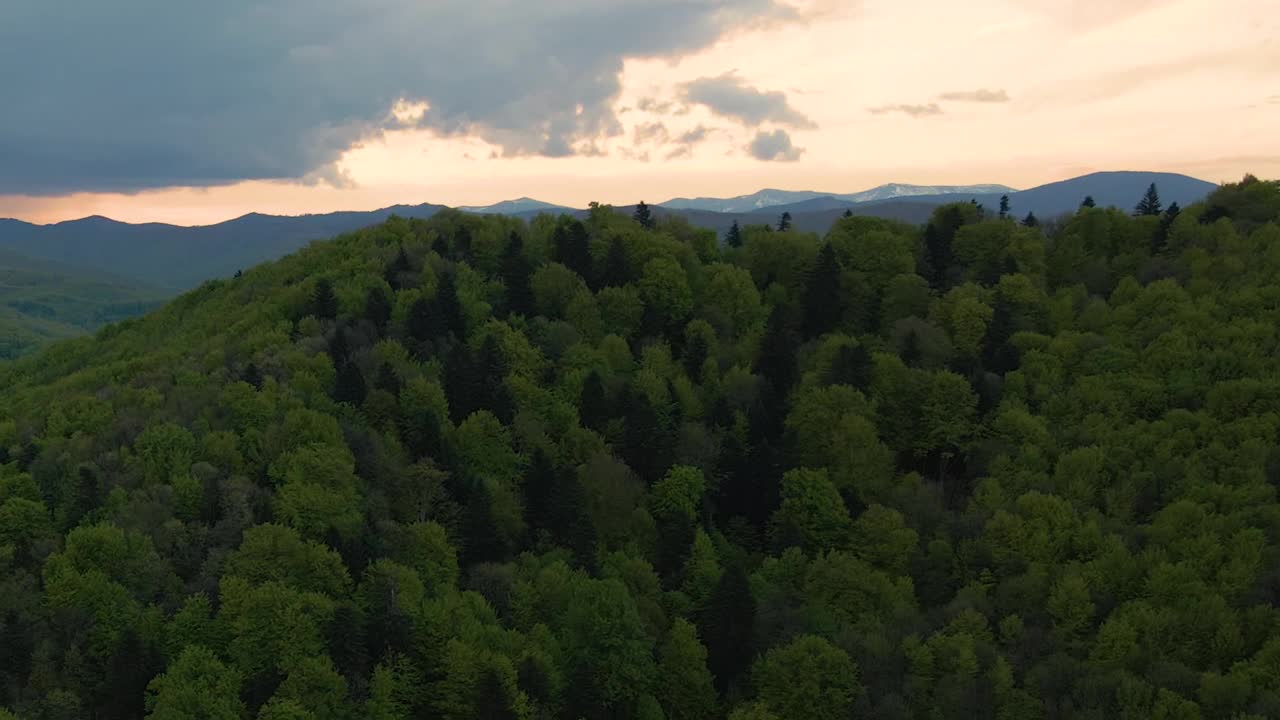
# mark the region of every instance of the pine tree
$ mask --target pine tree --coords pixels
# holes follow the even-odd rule
[[[756,607],[747,573],[736,562],[726,570],[712,592],[707,604],[696,616],[699,636],[707,647],[707,665],[714,678],[716,688],[722,695],[742,677],[755,656],[753,642]]]
[[[1001,196],[999,206],[999,218],[1003,220],[1009,216],[1010,212],[1010,203],[1008,195],[1006,194]]]
[[[557,226],[552,238],[553,244],[554,259],[580,275],[583,279],[591,277],[591,260],[589,237],[586,227],[580,220],[570,219]]]
[[[242,376],[243,381],[253,386],[255,390],[261,390],[263,385],[263,378],[258,366],[251,361],[246,367]]]
[[[743,243],[743,239],[740,227],[738,221],[734,220],[726,236],[726,243],[729,247],[736,248],[742,247]]]
[[[622,287],[631,281],[632,274],[626,248],[621,238],[615,236],[610,243],[603,270],[600,277],[599,288],[608,287]]]
[[[1033,212],[1029,212],[1022,222],[1023,226],[1028,227],[1039,227],[1039,221]]]
[[[777,228],[779,232],[789,231],[792,227],[792,217],[789,211],[784,211],[781,216]]]
[[[393,307],[390,299],[381,285],[375,285],[369,289],[366,299],[365,316],[377,329],[380,333],[385,331],[386,327],[392,316]]]
[[[788,324],[785,310],[779,306],[774,308],[768,320],[755,365],[756,372],[778,392],[784,394],[788,392],[798,376],[795,353],[797,342],[794,334]]]
[[[593,370],[585,380],[579,398],[580,419],[583,426],[590,429],[599,430],[609,418],[610,410],[606,393],[602,378],[598,372]]]
[[[1156,185],[1152,183],[1147,190],[1144,196],[1135,208],[1134,215],[1139,216],[1152,216],[1159,215],[1162,209],[1162,205],[1158,194]]]
[[[654,220],[650,208],[644,201],[640,201],[635,210],[633,217],[636,222],[646,229],[652,229],[654,226]]]
[[[379,367],[377,375],[374,384],[377,389],[387,392],[393,396],[398,398],[402,389],[402,384],[398,374],[392,365],[388,362],[384,361]]]
[[[1153,235],[1151,246],[1151,254],[1155,255],[1163,253],[1167,250],[1169,235],[1172,225],[1180,213],[1180,207],[1177,202],[1172,202],[1161,216],[1160,221]]]
[[[843,214],[844,219],[845,218],[850,218],[854,215],[851,209],[846,209]]]
[[[434,299],[433,308],[438,312],[443,325],[439,334],[452,333],[455,338],[461,339],[465,337],[465,324],[463,318],[461,305],[457,293],[454,275],[446,272],[441,278]]]
[[[335,368],[340,368],[350,361],[351,352],[347,341],[345,329],[340,326],[335,328],[333,336],[330,341],[328,351]]]
[[[400,245],[395,258],[384,273],[384,278],[393,289],[397,290],[402,288],[402,283],[401,279],[402,275],[412,272],[412,267],[403,245]]]
[[[506,289],[506,309],[508,313],[529,317],[534,315],[534,298],[531,286],[532,268],[523,251],[523,240],[517,232],[513,231],[504,253],[502,265],[502,275]]]
[[[701,382],[703,366],[709,354],[710,349],[706,337],[701,334],[696,334],[689,341],[683,350],[681,360],[688,377],[695,382]]]
[[[873,363],[871,355],[862,344],[852,346],[848,345],[841,346],[828,370],[826,377],[828,384],[839,384],[848,385],[865,392],[869,389],[872,375]]]
[[[1096,207],[1096,203],[1094,199],[1091,195],[1087,195],[1084,199],[1081,204],[1081,208],[1092,208]]]
[[[338,312],[338,302],[330,281],[322,277],[316,283],[312,298],[311,309],[314,316],[321,319],[335,319]]]
[[[842,269],[832,244],[826,243],[820,251],[813,268],[809,271],[803,297],[803,326],[805,339],[811,339],[833,330],[838,326],[843,315],[841,284]]]
[[[909,367],[919,367],[922,357],[922,353],[920,348],[918,336],[914,329],[910,329],[903,341],[900,357],[905,365]]]
[[[340,403],[349,403],[358,407],[363,403],[367,394],[367,390],[365,382],[357,364],[353,362],[347,362],[338,367],[335,382],[334,400]]]
[[[444,323],[431,302],[423,298],[418,298],[410,307],[406,322],[406,330],[410,338],[421,343],[432,339],[441,333]]]

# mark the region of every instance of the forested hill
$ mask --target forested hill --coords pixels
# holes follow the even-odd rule
[[[941,206],[923,228],[863,216],[839,220],[823,235],[745,227],[729,246],[677,219],[628,218],[601,207],[584,218],[522,220],[442,212],[425,221],[396,218],[189,292],[156,312],[0,367],[0,698],[0,718],[298,719],[519,718],[803,720],[809,718],[1280,718],[1280,185],[1247,179],[1179,212],[1148,197],[1141,216],[1086,206],[1053,228],[1022,224],[969,204]]]

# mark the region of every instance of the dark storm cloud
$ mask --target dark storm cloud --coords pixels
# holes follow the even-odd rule
[[[776,130],[772,132],[759,132],[754,139],[748,146],[747,150],[755,158],[762,161],[776,161],[793,162],[799,159],[805,148],[794,147],[788,133],[783,130]]]
[[[737,120],[749,126],[756,126],[766,122],[771,122],[797,128],[811,128],[816,127],[812,121],[791,107],[785,94],[779,91],[763,91],[747,85],[741,78],[731,72],[715,77],[703,77],[685,84],[681,88],[682,98],[685,102],[703,105],[719,115]]]
[[[503,0],[236,0],[195,3],[126,0],[93,4],[78,0],[29,0],[0,4],[0,193],[57,194],[83,190],[129,191],[174,185],[215,185],[247,179],[321,179],[345,149],[399,123],[388,112],[398,100],[426,101],[431,108],[416,124],[448,134],[475,133],[513,155],[567,155],[597,139],[622,132],[612,107],[625,57],[676,57],[708,46],[725,33],[743,26],[794,19],[795,12],[776,0],[541,0],[532,3]]]

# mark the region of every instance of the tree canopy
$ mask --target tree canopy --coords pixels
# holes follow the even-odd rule
[[[198,288],[147,315],[0,367],[0,717],[37,718],[765,718],[1260,718],[1280,716],[1280,290],[1280,184],[1248,178],[1190,206],[1142,215],[1091,206],[1027,227],[967,203],[939,207],[923,228],[860,216],[838,218],[826,235],[745,226],[726,244],[665,218],[652,224],[598,205],[586,219],[477,217],[446,211],[424,221],[395,218]]]

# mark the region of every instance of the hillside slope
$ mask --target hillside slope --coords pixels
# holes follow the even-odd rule
[[[979,214],[969,203],[939,208],[923,228],[871,217],[840,218],[824,235],[743,227],[741,247],[720,247],[713,233],[668,216],[650,230],[603,207],[578,220],[478,217],[445,210],[424,221],[396,218],[194,289],[154,312],[0,368],[0,705],[22,718],[445,718],[1280,717],[1280,316],[1280,184],[1249,181],[1172,216],[1084,208],[1050,232]]]
[[[0,360],[16,357],[30,352],[53,341],[85,334],[109,323],[140,315],[156,307],[172,293],[113,276],[72,268],[56,263],[28,258],[0,249]]]

